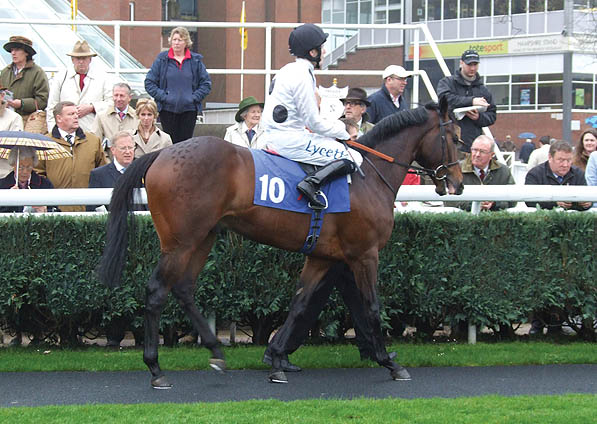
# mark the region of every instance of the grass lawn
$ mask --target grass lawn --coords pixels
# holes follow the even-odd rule
[[[407,400],[399,399],[313,400],[286,402],[272,400],[216,403],[112,405],[58,406],[32,408],[26,407],[0,409],[0,423],[78,423],[208,423],[212,424],[247,423],[251,424],[274,423],[442,423],[517,423],[550,423],[583,424],[595,422],[596,415],[597,395],[566,395],[562,396],[532,396],[510,397],[489,396],[472,398],[442,399],[423,399]]]
[[[588,364],[597,363],[597,346],[593,343],[578,342],[562,344],[543,342],[513,342],[509,343],[480,343],[473,345],[454,343],[422,344],[401,343],[389,346],[388,351],[394,350],[398,353],[397,361],[406,367],[451,366],[527,365],[536,364]],[[101,347],[93,347],[76,350],[49,348],[18,347],[20,348],[0,348],[0,372],[22,371],[111,371],[146,370],[140,349],[130,348],[118,350],[111,350]],[[338,368],[377,367],[377,363],[360,361],[357,349],[350,345],[326,345],[324,346],[303,346],[290,357],[292,361],[305,368]],[[160,347],[159,352],[160,364],[164,370],[189,370],[206,369],[209,356],[207,349],[185,346],[173,348]],[[261,361],[264,347],[254,346],[224,348],[228,369],[268,369]]]

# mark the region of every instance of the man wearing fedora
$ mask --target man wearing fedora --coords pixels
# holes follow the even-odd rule
[[[473,110],[466,112],[466,114],[458,123],[461,129],[461,135],[464,145],[458,146],[461,151],[468,153],[474,140],[483,133],[482,128],[492,125],[496,119],[496,108],[490,92],[483,83],[482,79],[478,73],[480,58],[478,53],[474,50],[466,50],[462,55],[460,61],[460,67],[453,75],[442,78],[438,83],[437,92],[439,98],[446,97],[451,108],[458,108],[474,106],[481,106],[484,110]]]
[[[394,65],[387,66],[382,74],[383,82],[381,89],[372,94],[369,98],[370,106],[368,110],[369,120],[372,124],[375,124],[385,117],[399,111],[409,109],[409,106],[404,94],[405,89],[407,85],[407,78],[412,76],[412,72],[406,71],[402,66]]]
[[[4,49],[11,54],[12,59],[12,63],[6,66],[0,73],[0,84],[12,93],[12,99],[6,100],[6,105],[11,108],[23,118],[24,123],[29,115],[37,110],[44,110],[47,105],[49,89],[48,80],[45,73],[41,67],[34,63],[33,57],[36,53],[32,46],[32,41],[25,37],[21,36],[11,36],[8,42],[4,45]]]
[[[98,56],[90,48],[86,41],[77,41],[74,46],[73,51],[67,55],[71,57],[73,67],[58,73],[52,81],[48,105],[47,121],[49,129],[53,128],[55,123],[52,111],[58,103],[66,101],[73,102],[76,106],[80,128],[86,132],[91,132],[96,114],[103,112],[111,106],[113,82],[107,77],[106,73],[97,71],[90,65],[93,57]]]
[[[375,126],[368,121],[367,107],[370,106],[370,102],[368,101],[366,91],[360,87],[349,88],[346,98],[340,99],[344,106],[344,112],[343,117],[354,120],[358,126],[358,137],[366,133]]]
[[[238,111],[235,116],[236,123],[226,129],[226,133],[224,139],[232,143],[243,147],[259,149],[266,147],[264,143],[260,142],[260,137],[264,130],[259,126],[264,103],[260,102],[253,96],[249,96],[240,102]]]

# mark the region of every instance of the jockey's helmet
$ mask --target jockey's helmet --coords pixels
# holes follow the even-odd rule
[[[289,50],[292,55],[309,60],[315,63],[315,67],[318,68],[321,57],[321,47],[325,42],[327,40],[328,34],[323,32],[323,30],[314,24],[308,23],[295,28],[291,33],[289,37]],[[318,53],[316,57],[311,56],[309,53],[312,49],[316,49]]]

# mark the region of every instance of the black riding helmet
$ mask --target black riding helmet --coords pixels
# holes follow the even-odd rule
[[[321,28],[311,23],[307,23],[295,28],[291,33],[289,37],[289,50],[292,55],[309,60],[315,63],[315,67],[319,69],[319,63],[321,59],[321,47],[325,42],[327,40],[328,34],[323,32]],[[312,57],[309,53],[312,49],[317,49],[318,53],[317,57]]]

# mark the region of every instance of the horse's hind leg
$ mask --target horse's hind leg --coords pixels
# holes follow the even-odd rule
[[[210,366],[217,371],[224,371],[226,366],[223,354],[221,351],[219,342],[214,334],[209,327],[207,320],[203,316],[198,309],[195,303],[194,297],[196,274],[194,279],[189,278],[185,278],[177,283],[177,285],[173,287],[172,291],[181,306],[191,321],[194,328],[199,334],[201,338],[201,343],[212,352],[212,357],[209,361]]]
[[[167,380],[163,374],[158,362],[159,328],[159,321],[161,312],[166,301],[169,291],[169,287],[165,275],[166,263],[169,259],[165,256],[161,256],[158,263],[151,276],[146,289],[146,302],[144,318],[144,328],[145,332],[144,341],[144,349],[143,360],[148,367],[152,375],[151,385],[155,388],[170,388],[171,384]]]
[[[196,248],[185,246],[179,246],[177,250],[163,254],[149,282],[146,293],[145,336],[144,361],[152,374],[151,384],[155,388],[170,388],[171,386],[159,366],[158,359],[159,329],[159,318],[168,294],[171,289],[204,341],[206,346],[211,349],[213,357],[209,364],[214,368],[222,370],[226,367],[216,338],[194,304],[194,291],[197,275],[204,265],[216,235],[210,232],[202,241],[200,246]]]
[[[195,303],[194,295],[196,287],[197,276],[204,266],[216,237],[216,233],[210,232],[202,242],[192,253],[187,260],[186,267],[181,277],[172,287],[172,292],[191,321],[194,328],[200,336],[202,344],[212,352],[212,357],[210,360],[210,366],[216,370],[221,371],[225,370],[225,363],[223,354],[220,349],[220,344],[215,335],[210,329],[207,321],[200,312]]]

